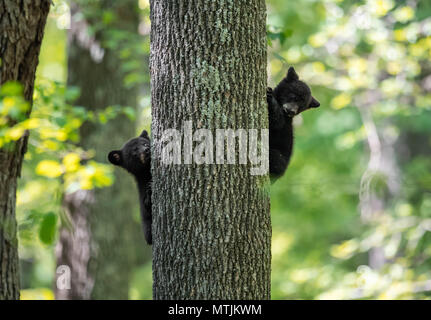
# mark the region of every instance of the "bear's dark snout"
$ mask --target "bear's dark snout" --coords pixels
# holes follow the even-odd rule
[[[313,96],[310,104],[310,108],[316,108],[320,106],[320,104]]]

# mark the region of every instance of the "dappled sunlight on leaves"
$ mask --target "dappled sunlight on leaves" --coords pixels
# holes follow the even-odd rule
[[[36,168],[36,172],[38,175],[45,176],[51,178],[55,178],[60,176],[63,172],[62,166],[57,161],[51,160],[43,160],[38,164]]]
[[[279,21],[282,16],[286,19],[286,28],[292,27],[294,32],[283,46],[270,48],[276,52],[271,61],[271,76],[281,80],[288,65],[294,64],[301,78],[311,85],[313,93],[321,102],[321,109],[303,115],[303,121],[296,123],[296,139],[295,152],[286,177],[272,187],[271,212],[276,223],[295,240],[287,252],[274,259],[275,269],[282,274],[273,277],[274,297],[306,297],[322,299],[408,299],[429,297],[431,289],[429,266],[431,259],[429,223],[431,207],[427,194],[431,188],[431,162],[429,157],[431,124],[430,72],[431,68],[431,33],[430,6],[422,2],[401,3],[390,0],[348,2],[344,1],[323,1],[318,10],[315,2],[282,4],[276,0],[269,3],[270,12],[269,20]],[[369,113],[375,126],[381,145],[392,145],[400,172],[372,175],[368,190],[380,208],[370,220],[362,220],[358,189],[360,180],[370,155],[369,140],[372,133],[369,124],[364,125],[364,114]],[[325,286],[318,288],[310,270],[331,265],[325,271],[329,280]],[[318,23],[303,21],[294,15],[305,11],[311,12]],[[394,195],[390,174],[397,175],[400,190]],[[370,267],[373,254],[380,256],[383,262],[379,268]],[[330,232],[326,229],[331,221],[333,225],[350,216],[350,222],[341,223]],[[316,184],[324,191],[316,194],[311,193]],[[411,132],[424,139],[417,142]],[[325,202],[330,198],[334,206]],[[325,14],[323,19],[321,13],[322,7]]]
[[[20,299],[23,300],[54,300],[54,292],[50,289],[45,288],[42,288],[38,289],[29,289],[21,290],[20,295]]]

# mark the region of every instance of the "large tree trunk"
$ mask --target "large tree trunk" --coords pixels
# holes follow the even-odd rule
[[[9,81],[18,81],[23,85],[25,98],[31,105],[33,93],[36,68],[45,25],[51,1],[47,0],[28,1],[18,0],[12,1],[0,0],[0,86]],[[0,300],[7,299],[19,299],[20,293],[17,230],[15,211],[17,180],[20,174],[23,157],[27,144],[27,136],[5,148],[0,149]]]
[[[167,1],[153,0],[151,4],[151,56],[153,157],[152,162],[153,186],[153,298],[158,299],[270,299],[271,226],[269,210],[268,176],[250,175],[250,165],[184,164],[184,157],[181,165],[166,165],[162,163],[162,135],[165,129],[176,129],[183,133],[184,121],[192,121],[193,131],[200,128],[210,129],[215,137],[215,129],[259,129],[268,127],[266,99],[266,9],[264,0],[186,2],[178,0]]]
[[[137,265],[139,252],[143,257],[144,249],[143,231],[139,222],[133,219],[133,213],[139,212],[137,191],[133,190],[134,184],[131,177],[116,169],[114,186],[108,188],[92,190],[81,190],[65,196],[64,205],[72,220],[72,230],[62,227],[57,248],[57,264],[70,266],[71,272],[71,290],[56,289],[56,299],[127,299],[129,295],[129,285],[132,272]],[[100,111],[109,106],[116,105],[137,107],[137,88],[124,89],[124,75],[121,71],[121,62],[117,50],[102,49],[100,39],[106,39],[103,29],[95,39],[87,39],[87,22],[78,16],[82,13],[76,5],[72,7],[72,23],[69,36],[68,59],[68,85],[81,87],[81,95],[76,104],[85,107],[90,111]],[[109,151],[120,146],[128,139],[136,135],[135,126],[125,115],[106,124],[85,124],[81,131],[81,146],[85,149],[92,149],[96,151],[96,161],[105,162]],[[106,9],[113,9],[119,21],[115,28],[136,34],[138,30],[139,16],[136,0],[124,1],[113,6],[111,0],[101,1],[99,10]],[[102,62],[100,53],[104,51]]]

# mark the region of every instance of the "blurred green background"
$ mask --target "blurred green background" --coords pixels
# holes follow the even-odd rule
[[[295,118],[296,142],[291,164],[285,176],[271,187],[271,211],[273,226],[272,299],[421,299],[431,297],[431,11],[431,2],[415,0],[404,1],[384,0],[369,1],[337,0],[268,0],[268,84],[273,87],[283,78],[289,66],[293,65],[302,79],[312,87],[313,95],[321,102],[321,107]],[[103,45],[118,51],[122,61],[125,88],[136,86],[140,87],[138,108],[115,106],[89,113],[74,103],[80,95],[81,88],[67,86],[67,29],[70,18],[68,3],[58,0],[52,9],[47,26],[38,68],[35,101],[31,119],[1,133],[0,144],[16,139],[26,129],[32,129],[29,151],[26,156],[18,194],[18,214],[23,299],[52,299],[56,271],[55,252],[59,226],[65,221],[62,200],[64,195],[77,189],[108,188],[114,181],[113,167],[97,160],[96,150],[79,148],[79,129],[84,121],[106,124],[125,114],[136,131],[151,127],[148,69],[138,66],[148,63],[149,45],[149,1],[139,0],[140,16],[140,36],[130,38],[125,46],[121,34],[113,32],[104,36]],[[151,299],[151,262],[147,255],[138,264],[131,279],[129,299]],[[8,88],[2,88],[1,97],[4,112],[8,106],[21,105],[18,86],[10,84]],[[109,8],[98,8],[99,26],[88,28],[89,34],[109,25],[115,18]],[[137,207],[134,221],[139,225],[139,215]],[[88,161],[82,162],[83,154]]]

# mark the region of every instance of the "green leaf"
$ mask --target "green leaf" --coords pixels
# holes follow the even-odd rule
[[[111,11],[106,10],[103,14],[102,19],[104,24],[107,25],[111,24],[115,19],[115,13]]]
[[[23,92],[23,88],[21,84],[18,82],[14,81],[10,81],[2,85],[0,89],[0,94],[6,96],[21,96]]]
[[[134,108],[130,107],[126,107],[124,108],[123,109],[123,113],[132,121],[134,121],[136,118],[136,113]]]
[[[285,38],[286,39],[292,36],[293,34],[293,30],[291,29],[287,29],[285,30],[284,30],[283,34]]]
[[[283,45],[286,39],[292,36],[293,32],[294,31],[290,29],[286,29],[278,32],[274,32],[269,30],[267,30],[267,35],[269,44],[271,45],[271,41],[274,40],[279,40],[281,45]]]
[[[273,56],[284,63],[288,64],[286,63],[288,63],[286,59],[276,52],[275,53],[274,51]]]
[[[39,237],[42,242],[47,245],[51,245],[54,242],[56,234],[57,228],[57,222],[58,218],[56,214],[51,212],[47,214],[46,214],[43,219],[41,223],[39,233]]]
[[[64,127],[67,123],[68,119],[64,116],[58,116],[60,117],[53,118],[53,121],[60,127]]]
[[[75,101],[78,97],[79,99],[80,93],[81,95],[80,89],[79,87],[68,87],[65,93],[65,99],[68,101]]]

